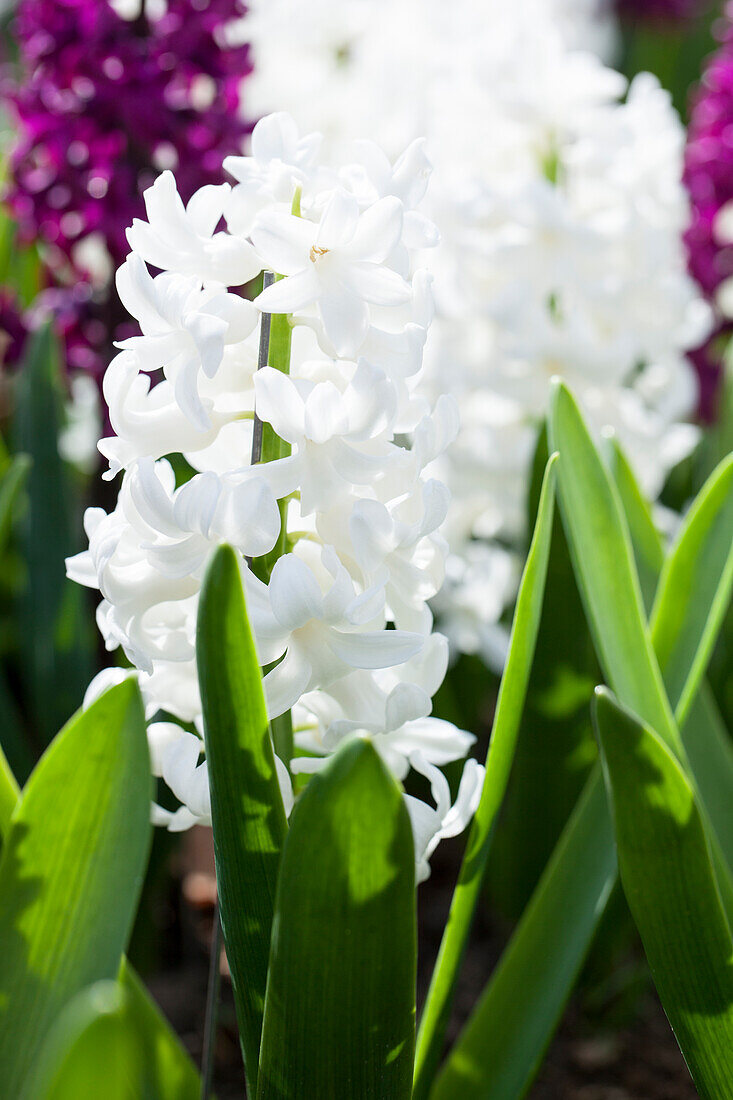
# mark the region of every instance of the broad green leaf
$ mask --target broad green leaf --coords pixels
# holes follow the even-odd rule
[[[574,399],[563,383],[555,382],[551,396],[550,436],[552,447],[560,452],[558,467],[558,484],[562,515],[588,621],[605,675],[619,698],[658,730],[676,751],[682,752],[681,744],[650,638],[628,529],[616,488],[600,458]]]
[[[672,701],[678,700],[675,717],[679,723],[682,740],[696,782],[729,869],[733,871],[733,816],[730,812],[730,793],[733,788],[733,749],[710,690],[703,684],[686,717],[680,708],[687,705],[669,678],[675,667],[662,661],[662,673]],[[636,560],[642,579],[646,576],[649,582],[644,591],[648,609],[654,604],[654,592],[664,561],[662,540],[653,523],[649,507],[619,446],[614,439],[612,466],[630,529]],[[696,635],[700,646],[706,631],[706,614],[684,591],[679,596],[685,618],[676,618],[677,625],[694,651]],[[715,574],[707,580],[707,605],[720,600],[720,588],[727,585],[725,555],[717,553],[716,558],[708,551]],[[652,637],[659,656],[668,642],[658,628]],[[680,536],[672,553],[684,555],[689,536]],[[714,541],[720,536],[715,523],[708,523],[705,528]],[[667,588],[666,600],[675,599],[674,586]],[[686,530],[691,520],[697,525],[694,517],[695,507],[685,525]]]
[[[305,1097],[363,1098],[367,1100],[400,1100],[410,1098],[413,1070],[415,997],[415,857],[411,825],[401,792],[370,743],[358,740],[344,746],[321,772],[312,777],[295,807],[281,861],[262,1039],[258,1100],[300,1100]]]
[[[532,894],[582,790],[598,753],[591,728],[589,710],[593,690],[601,678],[558,511],[555,507],[544,594],[531,676],[527,689],[511,773],[491,849],[486,878],[490,897],[497,910],[515,925]],[[538,438],[528,496],[528,531],[534,530],[548,452],[546,430]],[[464,725],[469,729],[476,718],[472,715]],[[538,815],[543,823],[541,830],[535,826]]]
[[[193,1100],[198,1097],[200,1088],[199,1076],[189,1056],[175,1033],[163,1016],[142,982],[125,958],[123,958],[118,981],[122,984],[128,1002],[129,1010],[137,1019],[137,1026],[146,1036],[148,1070],[159,1074],[159,1100]],[[0,751],[0,787],[0,798],[8,812],[0,816],[0,839],[4,840],[10,825],[12,811],[19,801],[21,792]]]
[[[76,532],[81,530],[73,485],[57,448],[62,416],[62,400],[59,373],[59,348],[49,326],[33,335],[18,380],[14,426],[14,449],[29,456],[32,462],[27,480],[29,506],[17,535],[27,571],[27,582],[19,599],[21,621],[22,665],[26,697],[38,736],[44,746],[81,703],[86,686],[93,675],[93,624],[86,608],[85,590],[65,578],[65,558],[78,549]]]
[[[20,1100],[77,1100],[81,1097],[105,1096],[105,1100],[157,1100],[146,1086],[142,1056],[143,1052],[127,1014],[126,997],[121,987],[114,981],[106,980],[97,983],[81,991],[66,1005],[43,1046],[26,1088],[22,1092]]]
[[[1,746],[0,747],[0,837],[4,840],[10,825],[10,820],[20,795],[20,790]]]
[[[682,738],[698,791],[721,851],[731,875],[733,875],[733,813],[731,809],[733,786],[733,742],[723,722],[709,686],[704,682],[692,704],[688,717],[681,729]]]
[[[729,1095],[733,1078],[733,943],[716,884],[703,823],[691,785],[677,759],[656,733],[619,705],[607,689],[599,688],[595,696],[594,721],[604,761],[604,776],[612,804],[621,879],[629,906],[639,930],[655,984],[702,1100],[716,1100]]]
[[[652,638],[672,704],[678,712],[679,720],[684,721],[703,675],[730,599],[733,582],[733,455],[729,455],[712,474],[690,508],[675,543],[664,564],[650,621]]]
[[[105,693],[87,710],[74,717],[47,750],[31,776],[14,811],[0,861],[0,1079],[8,1096],[18,1096],[55,1018],[72,996],[97,980],[115,978],[130,930],[147,857],[151,785],[143,711],[137,685],[128,680]]]
[[[417,1043],[414,1098],[426,1097],[440,1057],[458,975],[486,868],[495,822],[509,779],[541,615],[553,524],[556,456],[551,456],[546,468],[535,529],[517,599],[507,659],[501,682],[486,764],[486,775],[480,803],[473,822],[421,1022]]]
[[[527,1090],[563,1009],[613,883],[615,860],[612,833],[606,810],[601,821],[583,823],[593,798],[580,802],[555,851],[542,880],[478,1006],[456,1044],[439,1080],[447,1100],[451,1082],[473,1080],[474,1095],[491,1100],[515,1100]],[[600,654],[618,673],[619,682],[669,725],[669,713],[649,646],[629,538],[616,495],[570,395],[564,390],[555,393],[553,445],[557,446],[561,429],[566,462],[558,462],[558,479],[562,493],[563,475],[569,484],[563,512],[596,642],[605,624],[609,626],[610,642]],[[625,638],[628,649],[651,674],[647,681],[636,678],[624,658]],[[519,993],[533,976],[537,981],[533,998],[525,998]],[[587,788],[603,801],[598,771]],[[563,892],[579,898],[578,906],[564,909]],[[724,798],[711,799],[710,813],[725,809]],[[492,1041],[497,1021],[503,1021],[497,1044]],[[599,877],[585,873],[586,866],[598,865]],[[561,960],[545,977],[548,960]],[[573,959],[575,967],[562,963],[567,956]],[[563,885],[558,891],[550,888],[556,881]],[[610,869],[606,879],[599,869]],[[547,897],[556,899],[555,910]],[[722,835],[720,820],[715,829]]]
[[[201,1084],[196,1070],[174,1035],[162,1027],[146,997],[140,999],[137,986],[129,983],[129,976],[117,982],[101,981],[81,991],[66,1006],[45,1043],[23,1100],[78,1100],[85,1097],[103,1097],[107,1100],[199,1100]]]
[[[662,539],[654,523],[649,505],[643,495],[633,472],[618,441],[614,436],[609,445],[610,468],[614,478],[628,526],[645,606],[647,613],[651,610],[665,556]]]
[[[128,1013],[144,1043],[146,1072],[155,1086],[151,1100],[198,1100],[201,1088],[200,1075],[178,1037],[153,1000],[140,978],[124,958],[118,980],[124,990]]]
[[[541,880],[490,981],[434,1085],[430,1100],[520,1100],[535,1075],[581,966],[617,876],[611,824],[599,769],[596,765]]]
[[[197,627],[197,659],[203,707],[206,750],[211,791],[213,831],[222,927],[232,978],[247,1075],[251,1092],[255,1091],[278,865],[287,827],[268,724],[261,673],[247,617],[238,558],[229,546],[221,546],[212,558],[202,588]]]

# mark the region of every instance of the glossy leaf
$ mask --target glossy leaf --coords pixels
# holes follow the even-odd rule
[[[106,692],[86,711],[74,717],[54,741],[36,767],[11,818],[0,864],[0,1077],[8,1096],[18,1096],[52,1025],[67,1002],[82,989],[96,981],[116,976],[132,923],[147,856],[151,786],[143,712],[137,686],[128,680]]]
[[[593,691],[601,677],[572,566],[559,512],[555,507],[545,588],[531,677],[527,689],[511,773],[487,869],[487,887],[493,905],[503,917],[516,924],[532,894],[584,786],[597,754],[588,711]],[[528,531],[534,529],[545,465],[549,456],[545,429],[538,440],[528,498]],[[538,816],[542,821],[542,829],[535,827]]]
[[[629,906],[639,930],[655,984],[702,1100],[717,1100],[729,1094],[733,1077],[733,943],[712,868],[705,830],[691,785],[678,761],[656,733],[619,705],[607,689],[597,689],[594,721],[604,761],[604,774],[612,806],[621,878]]]
[[[730,599],[733,582],[733,454],[713,472],[691,507],[663,568],[650,622],[652,637],[672,704],[678,712],[680,722],[686,717],[703,675]]]
[[[206,747],[211,793],[213,831],[222,927],[233,983],[247,1076],[252,1093],[256,1088],[257,1072],[278,865],[287,826],[277,775],[265,704],[260,669],[247,617],[238,559],[231,547],[221,546],[213,557],[204,580],[199,609],[197,636],[197,658],[203,707]]]
[[[541,880],[490,981],[429,1094],[433,1100],[520,1100],[537,1070],[581,966],[617,875],[611,824],[599,769],[596,765]]]
[[[670,679],[675,667],[664,662],[662,668],[665,685],[673,701],[677,700],[676,718],[680,725],[682,741],[704,805],[707,810],[728,869],[733,873],[733,816],[730,812],[730,793],[733,788],[733,749],[711,692],[703,683],[687,714],[683,714],[680,705],[680,689]],[[649,507],[618,444],[614,440],[612,466],[629,526],[637,564],[642,580],[646,575],[645,601],[650,610],[654,602],[654,592],[664,561],[662,540],[653,523]],[[668,585],[666,599],[679,599],[685,617],[675,621],[695,653],[702,643],[707,625],[704,612],[684,591],[675,595],[675,585]],[[720,589],[726,585],[726,557],[718,552],[715,573],[707,580],[708,605],[720,599]],[[667,641],[657,627],[653,636],[654,648],[662,655]],[[679,536],[674,553],[683,555],[687,537]],[[719,533],[713,524],[707,523],[707,530],[715,540]],[[686,530],[697,510],[696,504],[685,524]]]
[[[11,817],[20,795],[20,790],[1,746],[0,748],[0,839],[4,840],[10,825]]]
[[[610,465],[628,526],[645,606],[647,612],[651,611],[665,555],[662,539],[654,523],[649,504],[642,494],[638,482],[618,441],[614,436],[609,445]]]
[[[562,382],[554,382],[551,400],[550,437],[553,448],[559,451],[558,484],[563,520],[588,621],[605,675],[619,698],[650,722],[677,751],[683,751],[647,628],[643,602],[628,529],[616,488],[596,449],[574,399]]]
[[[125,980],[120,982],[102,981],[84,989],[66,1006],[44,1046],[29,1086],[21,1100],[78,1100],[83,1097],[103,1097],[107,1100],[200,1100],[200,1082],[195,1069],[176,1039],[152,1017],[145,1001],[143,1011],[135,988]]]
[[[369,742],[358,740],[344,746],[322,771],[311,778],[294,810],[280,868],[261,1053],[258,1100],[300,1100],[305,1097],[339,1097],[366,1100],[406,1100],[410,1097],[413,1071],[415,994],[415,860],[411,825],[400,790]]]
[[[18,380],[14,430],[14,449],[29,456],[32,464],[27,478],[28,506],[17,536],[27,570],[27,581],[17,604],[21,622],[21,652],[25,691],[36,734],[45,746],[58,729],[81,704],[83,694],[93,674],[94,632],[84,589],[65,578],[65,557],[80,549],[81,526],[69,471],[59,456],[58,439],[62,416],[58,343],[48,325],[32,336]]]
[[[485,872],[495,823],[509,779],[535,647],[542,608],[553,524],[556,456],[551,456],[546,468],[535,529],[517,599],[507,659],[501,682],[486,762],[486,774],[480,803],[473,822],[431,984],[426,1001],[417,1042],[414,1098],[426,1097],[440,1057],[458,975]]]
[[[569,822],[541,881],[478,1005],[455,1046],[438,1081],[446,1100],[456,1082],[475,1091],[464,1094],[492,1100],[516,1100],[526,1092],[561,1014],[615,878],[613,837],[607,812],[603,810],[602,785],[597,771]],[[563,512],[584,596],[597,641],[604,624],[609,627],[610,643],[604,650],[606,663],[618,672],[618,679],[669,726],[669,712],[651,654],[629,537],[618,499],[570,395],[564,389],[555,393],[553,446],[565,447],[557,467],[561,493],[564,480],[571,485],[563,500]],[[638,531],[642,512],[637,503],[630,511],[635,548],[645,543],[650,564],[656,557],[649,530]],[[624,656],[624,640],[651,676],[639,683]],[[561,963],[547,974],[548,960],[571,958],[574,966]],[[724,798],[711,799],[710,813],[725,807]],[[563,894],[579,899],[577,905],[564,908]],[[587,819],[589,805],[599,810],[594,823]],[[620,479],[625,497],[634,486]],[[597,878],[584,869],[597,866]]]

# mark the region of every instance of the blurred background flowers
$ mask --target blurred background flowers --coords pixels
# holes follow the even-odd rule
[[[572,384],[599,436],[620,441],[665,537],[731,440],[733,410],[725,360],[733,323],[733,8],[712,0],[467,0],[187,0],[24,0],[4,5],[0,89],[3,126],[0,243],[0,718],[3,748],[22,779],[58,727],[80,705],[87,685],[103,662],[85,595],[65,579],[63,559],[82,548],[81,514],[89,503],[105,503],[96,441],[110,432],[101,383],[116,343],[138,333],[117,298],[113,276],[128,252],[127,230],[144,212],[143,193],[164,169],[174,169],[183,200],[206,183],[221,183],[223,158],[245,151],[256,119],[271,111],[289,111],[303,131],[319,130],[331,152],[353,154],[354,138],[368,136],[393,156],[418,137],[435,168],[426,203],[442,241],[426,263],[432,273],[436,315],[425,351],[432,397],[451,392],[461,408],[462,430],[436,471],[454,493],[444,533],[450,549],[446,586],[433,604],[438,623],[451,642],[453,665],[434,712],[480,734],[487,729],[546,445],[543,428],[551,376],[561,374]],[[595,753],[586,718],[596,665],[561,531],[557,526],[533,686],[492,869],[480,950],[491,956],[532,889],[574,802]],[[644,976],[619,905],[618,927],[606,930],[568,1029],[535,1096],[612,1096],[571,1090],[598,1079],[618,1084],[632,1097],[686,1096],[676,1061],[636,1086],[615,1079],[614,1054],[634,1042],[624,1028],[646,1006]],[[135,948],[196,1043],[198,1023],[185,1014],[190,989],[200,983],[205,929],[194,912],[211,907],[212,881],[200,836],[180,850],[168,837],[158,838]],[[448,845],[422,897],[423,937],[429,953],[455,863]],[[712,664],[711,683],[724,717],[733,714],[729,623]],[[598,1018],[612,1048],[577,1051]],[[599,961],[613,947],[630,960],[621,980]],[[649,1044],[657,1042],[654,1010],[649,1010]],[[371,177],[392,169],[370,163]]]

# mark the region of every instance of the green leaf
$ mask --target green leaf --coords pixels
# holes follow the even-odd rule
[[[733,874],[733,814],[731,810],[731,793],[733,789],[733,743],[720,715],[713,695],[708,685],[704,682],[691,707],[689,714],[681,731],[683,741],[698,791],[728,869],[729,880]],[[726,896],[726,884],[722,884],[721,893]]]
[[[23,1100],[79,1100],[84,1097],[104,1096],[105,1100],[199,1100],[201,1084],[193,1065],[173,1034],[161,1027],[146,999],[140,1000],[136,986],[123,978],[119,982],[101,981],[81,991],[66,1006],[44,1046]]]
[[[206,749],[211,790],[213,831],[222,927],[232,978],[247,1075],[251,1091],[255,1093],[278,864],[287,829],[287,824],[278,782],[259,665],[247,617],[238,558],[230,547],[221,545],[215,553],[207,571],[200,598],[197,634],[197,659],[203,707]]]
[[[86,610],[84,590],[65,578],[65,558],[78,549],[76,532],[81,530],[77,515],[78,507],[69,473],[58,452],[58,436],[63,417],[58,344],[48,326],[34,334],[19,375],[14,424],[14,449],[29,456],[32,462],[27,480],[29,506],[19,530],[20,547],[27,569],[27,582],[18,602],[21,621],[21,654],[26,698],[39,739],[45,745],[81,703],[85,689],[94,672],[92,621]]]
[[[0,838],[4,839],[8,831],[12,814],[20,795],[20,790],[1,746],[0,748]]]
[[[574,399],[563,383],[554,382],[551,399],[550,436],[553,449],[560,451],[558,482],[562,516],[587,617],[599,659],[609,682],[621,699],[655,727],[677,752],[683,751],[650,638],[628,529],[616,488],[600,458]]]
[[[652,517],[651,510],[641,491],[635,476],[617,439],[613,436],[609,448],[609,464],[619,495],[628,526],[645,606],[647,613],[651,610],[665,556],[664,545]]]
[[[104,1096],[106,1100],[154,1100],[154,1095],[145,1087],[142,1048],[127,1015],[127,999],[121,987],[114,981],[99,981],[78,993],[65,1007],[42,1048],[28,1084],[21,1096],[21,1100],[76,1100],[80,1097]]]
[[[486,868],[495,822],[509,779],[541,616],[553,525],[556,454],[547,462],[534,533],[518,594],[507,659],[501,682],[486,764],[486,774],[480,803],[474,819],[422,1017],[417,1044],[414,1098],[426,1097],[440,1057],[458,975]]]
[[[678,761],[659,736],[618,703],[605,688],[596,689],[594,721],[604,761],[604,776],[612,804],[621,879],[629,906],[639,930],[655,984],[702,1100],[717,1100],[729,1094],[733,1077],[733,943],[716,884],[703,823],[691,785]]]
[[[201,1085],[200,1075],[178,1037],[159,1009],[141,980],[125,958],[123,959],[119,980],[125,994],[128,1014],[144,1044],[146,1073],[155,1086],[150,1100],[199,1100]]]
[[[600,776],[596,770],[562,837],[538,887],[476,1009],[462,1033],[438,1081],[436,1096],[466,1095],[495,1100],[514,1100],[524,1094],[534,1075],[562,1011],[603,910],[615,877],[614,843]],[[650,650],[629,538],[617,497],[570,395],[564,389],[554,395],[553,445],[563,448],[558,466],[560,491],[565,488],[563,516],[596,642],[607,626],[610,641],[601,654],[634,696],[669,724],[669,711]],[[638,531],[642,512],[638,499],[631,513],[635,547],[646,542],[649,563],[656,557],[649,531]],[[625,638],[628,650],[650,674],[646,682],[635,677],[624,656]],[[719,808],[716,823],[718,834],[726,805],[721,789],[708,807],[712,815]],[[709,728],[701,725],[689,734],[709,742]],[[625,499],[634,488],[615,469]],[[449,1092],[458,1081],[466,1089],[470,1080],[474,1092]],[[709,789],[701,773],[699,787]],[[565,896],[576,901],[565,908]],[[723,752],[717,738],[718,758]]]
[[[105,693],[87,710],[74,717],[43,756],[32,775],[13,814],[0,862],[0,1079],[8,1096],[17,1096],[57,1015],[73,995],[96,980],[115,978],[132,922],[145,865],[150,832],[149,822],[151,786],[143,712],[137,685],[128,680]]]
[[[402,1100],[410,1097],[413,1069],[415,994],[415,857],[411,825],[401,792],[370,743],[358,740],[343,746],[325,768],[311,779],[295,807],[281,861],[263,1031],[258,1100],[300,1100],[305,1097],[363,1098],[367,1100]]]
[[[535,1074],[584,959],[617,875],[611,824],[599,768],[595,767],[541,880],[490,981],[434,1085],[430,1100],[519,1100]]]
[[[27,455],[16,455],[9,464],[0,477],[0,554],[4,551],[6,547],[17,504],[29,474],[31,462]]]
[[[676,718],[680,725],[682,741],[703,802],[708,812],[728,868],[733,872],[733,816],[729,810],[730,793],[733,789],[733,749],[710,690],[703,683],[686,716],[681,712],[679,684],[676,691],[669,679],[675,668],[663,662],[662,670],[666,686],[673,702],[677,700]],[[651,609],[658,579],[664,563],[664,551],[661,538],[652,521],[650,509],[616,440],[613,444],[612,466],[629,525],[637,564],[642,578],[647,577],[648,583],[644,590],[646,606]],[[707,620],[704,611],[683,592],[677,594],[686,619],[676,618],[677,626],[687,640],[693,655],[697,653],[705,633]],[[709,561],[715,575],[707,580],[707,601],[708,607],[720,598],[720,587],[725,585],[725,555],[718,553],[717,560]],[[664,651],[667,641],[657,628],[652,637],[658,655]],[[680,535],[673,553],[684,555],[688,537]],[[719,534],[714,523],[707,523],[707,530],[714,538]],[[674,598],[674,585],[667,589],[666,599]],[[684,529],[691,520],[696,526],[694,506]]]
[[[534,890],[582,790],[598,753],[591,728],[589,708],[593,690],[601,678],[597,659],[589,633],[559,513],[555,507],[544,596],[532,668],[511,773],[487,869],[487,884],[492,903],[513,925],[518,920]],[[528,531],[534,528],[548,452],[546,430],[538,438],[528,499]],[[464,725],[471,729],[472,715]],[[535,827],[539,816],[543,828]]]
[[[716,468],[693,503],[663,567],[650,623],[653,642],[672,703],[682,723],[688,712],[703,675],[730,599],[733,582],[733,454]]]

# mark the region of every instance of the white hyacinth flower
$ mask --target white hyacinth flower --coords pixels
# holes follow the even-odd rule
[[[432,272],[436,311],[424,348],[426,371],[419,396],[453,394],[461,413],[462,435],[431,471],[449,486],[454,500],[446,531],[452,560],[449,595],[439,601],[440,623],[458,651],[479,652],[492,664],[501,663],[503,614],[515,595],[516,562],[526,550],[527,496],[534,453],[554,374],[569,382],[598,438],[609,428],[616,434],[646,495],[657,498],[671,469],[695,447],[696,377],[685,353],[705,340],[712,316],[687,272],[683,236],[690,216],[682,178],[684,132],[667,93],[649,73],[630,82],[604,63],[612,48],[611,5],[595,0],[456,1],[448,7],[439,0],[378,0],[366,6],[359,0],[318,0],[301,13],[299,0],[252,0],[241,25],[254,57],[247,101],[258,108],[285,107],[301,125],[318,127],[335,156],[353,148],[354,127],[379,136],[385,151],[358,142],[355,165],[345,166],[338,176],[363,205],[393,193],[403,204],[403,232],[388,264],[403,274],[402,252],[429,243],[431,223],[440,225],[441,246],[420,259]],[[722,285],[718,303],[725,316],[733,316],[733,280]],[[722,241],[733,236],[733,217],[724,211],[716,228]],[[419,421],[404,396],[399,403],[411,432]],[[420,166],[428,155],[435,166],[427,192]],[[490,551],[478,564],[477,543]],[[369,307],[372,328],[379,307]]]
[[[415,253],[437,242],[435,227],[418,209],[430,171],[423,143],[415,142],[393,163],[371,145],[359,146],[359,161],[333,169],[319,160],[320,136],[300,136],[291,117],[280,113],[257,123],[250,156],[226,161],[238,184],[201,189],[184,208],[168,172],[145,194],[148,222],[137,221],[128,233],[133,250],[116,276],[119,295],[142,332],[122,342],[103,382],[114,434],[98,444],[109,461],[108,478],[123,473],[117,503],[110,513],[91,508],[84,518],[90,547],[67,562],[68,576],[101,592],[97,621],[108,649],[122,648],[137,677],[145,704],[153,773],[180,804],[176,810],[153,806],[153,821],[175,831],[211,821],[201,702],[196,671],[196,623],[202,580],[213,548],[227,542],[238,554],[269,716],[274,724],[296,710],[293,759],[276,761],[286,813],[294,804],[290,775],[315,770],[346,738],[369,737],[399,780],[405,779],[414,759],[429,769],[466,757],[474,738],[430,713],[447,665],[447,641],[433,631],[429,602],[441,586],[447,549],[439,530],[449,505],[447,488],[425,472],[457,435],[456,404],[447,398],[431,403],[422,390],[422,356],[432,315],[431,283]],[[416,816],[416,867],[424,878],[428,849],[467,821],[473,793],[448,812],[440,788],[437,808]],[[258,358],[268,312],[287,315],[288,341],[272,342],[270,366]],[[230,291],[264,267],[274,275],[253,303]],[[108,668],[90,686],[89,699],[127,672]],[[469,762],[466,781],[475,794],[478,770]]]

